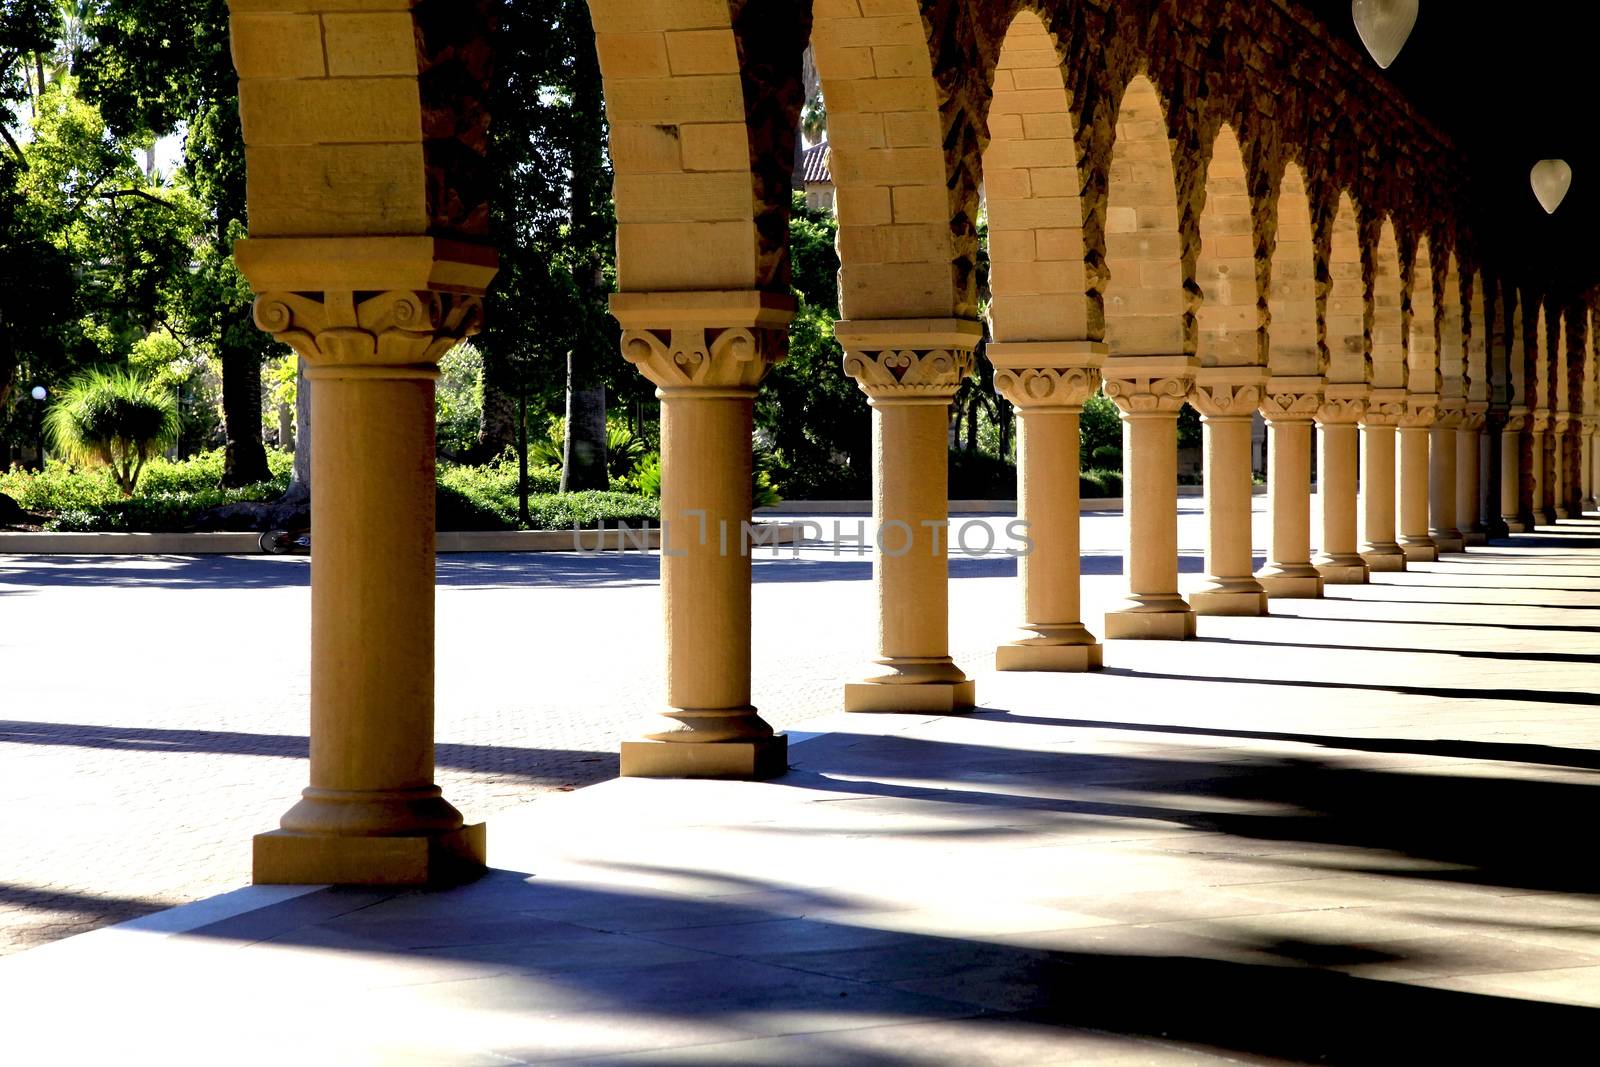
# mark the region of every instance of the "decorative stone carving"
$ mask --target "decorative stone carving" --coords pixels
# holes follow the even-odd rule
[[[1354,424],[1364,421],[1368,404],[1366,398],[1354,397],[1323,397],[1315,413],[1316,421],[1326,425],[1345,425]]]
[[[1406,405],[1399,402],[1375,399],[1367,402],[1360,421],[1366,426],[1397,426],[1407,410]]]
[[[1274,391],[1270,390],[1261,399],[1260,409],[1264,417],[1270,421],[1308,421],[1315,417],[1323,405],[1323,396],[1318,392],[1298,392]]]
[[[1262,388],[1261,384],[1196,383],[1189,393],[1188,402],[1208,419],[1223,418],[1251,418],[1262,402]]]
[[[848,350],[843,361],[843,369],[867,395],[875,400],[885,399],[950,398],[963,380],[974,371],[973,349],[949,347],[925,349],[890,348],[876,351],[868,350]]]
[[[1440,408],[1435,419],[1431,425],[1438,428],[1447,429],[1458,429],[1466,417],[1466,412],[1453,408]]]
[[[1526,429],[1534,433],[1546,433],[1550,430],[1551,417],[1549,412],[1536,410],[1529,415]]]
[[[995,390],[1020,408],[1055,407],[1080,410],[1087,398],[1099,388],[1101,380],[1100,373],[1095,367],[1042,368],[997,368],[994,377]]]
[[[1122,412],[1129,415],[1168,414],[1176,415],[1189,397],[1192,379],[1184,377],[1158,377],[1147,375],[1122,376],[1116,369],[1106,368],[1105,373],[1104,393],[1114,401]]]
[[[718,390],[754,392],[770,368],[787,356],[787,335],[783,330],[769,327],[715,327],[676,325],[669,329],[625,329],[621,339],[622,356],[665,394],[680,390]]]
[[[1519,433],[1529,429],[1530,418],[1526,412],[1511,412],[1507,416],[1502,429],[1506,433]]]
[[[287,344],[314,366],[432,367],[454,345],[481,328],[483,316],[482,298],[475,294],[423,290],[396,290],[367,295],[344,291],[326,292],[320,295],[296,292],[265,292],[254,303],[255,325],[281,342]]]
[[[1406,429],[1427,429],[1438,423],[1440,414],[1436,398],[1425,399],[1413,397],[1408,400],[1397,417],[1397,425]]]

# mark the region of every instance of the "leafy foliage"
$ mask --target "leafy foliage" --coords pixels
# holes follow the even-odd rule
[[[156,452],[174,442],[180,428],[177,403],[171,393],[126,370],[90,370],[74,378],[45,415],[45,427],[56,448],[70,460],[84,464],[102,464],[108,467],[123,496],[132,496],[144,466]]]

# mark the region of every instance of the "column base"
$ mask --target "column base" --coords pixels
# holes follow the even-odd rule
[[[1105,635],[1108,640],[1183,640],[1194,637],[1197,631],[1196,614],[1185,606],[1169,610],[1157,611],[1132,609],[1109,612],[1105,614]],[[1185,605],[1181,598],[1174,598],[1181,605]]]
[[[1081,672],[1100,669],[1103,665],[1103,646],[1098,643],[1086,644],[1052,644],[1023,640],[999,646],[996,651],[995,669],[1001,671]]]
[[[844,707],[845,712],[920,713],[948,714],[965,712],[975,707],[975,682],[970,679],[958,682],[932,681],[911,683],[863,682],[845,684]]]
[[[1479,546],[1487,544],[1489,536],[1486,532],[1478,531],[1471,531],[1463,533],[1463,546]]]
[[[1287,565],[1258,572],[1256,576],[1270,600],[1282,598],[1320,598],[1323,594],[1324,578],[1315,566],[1306,565]]]
[[[1519,533],[1528,531],[1528,526],[1518,518],[1514,519],[1506,518],[1503,524],[1507,533]]]
[[[280,830],[254,836],[252,880],[254,884],[312,885],[321,884],[354,885],[435,886],[459,884],[478,878],[486,868],[486,827],[482,822],[451,831],[407,836],[366,836],[305,833]]]
[[[1251,584],[1258,585],[1256,589],[1228,589],[1195,591],[1187,597],[1194,614],[1204,616],[1260,616],[1268,613],[1267,592],[1252,579]]]
[[[1430,539],[1410,539],[1399,542],[1407,563],[1418,562],[1433,562],[1438,560],[1439,547]]]
[[[1389,572],[1404,571],[1406,567],[1407,557],[1398,544],[1391,543],[1363,549],[1360,553],[1370,572]]]
[[[1430,535],[1439,553],[1458,553],[1464,550],[1466,539],[1464,534],[1457,532],[1453,534],[1449,533]]]
[[[1370,580],[1370,569],[1365,559],[1359,554],[1350,553],[1346,554],[1326,554],[1319,556],[1313,567],[1323,579],[1325,584],[1367,584]]]
[[[622,742],[620,749],[620,775],[624,777],[764,780],[780,776],[788,771],[786,734],[746,740],[709,742],[686,742],[643,740]]]

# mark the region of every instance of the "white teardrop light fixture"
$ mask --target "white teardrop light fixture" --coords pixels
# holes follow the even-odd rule
[[[1571,167],[1562,159],[1546,159],[1535,163],[1530,175],[1531,184],[1536,197],[1543,208],[1548,214],[1553,214],[1563,200],[1571,185],[1572,175]]]
[[[1382,68],[1388,68],[1402,49],[1417,19],[1419,6],[1418,0],[1352,0],[1352,14],[1360,38],[1377,64]]]

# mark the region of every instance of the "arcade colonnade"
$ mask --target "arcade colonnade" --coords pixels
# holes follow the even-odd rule
[[[974,683],[948,655],[946,409],[961,380],[985,357],[1019,418],[1020,509],[1034,546],[1020,562],[1018,632],[996,635],[998,669],[1071,672],[1099,666],[1102,638],[1186,639],[1198,614],[1264,615],[1275,597],[1301,597],[1594,506],[1597,315],[1592,299],[1533,292],[1510,264],[1485,264],[1474,241],[1472,191],[1454,147],[1289,0],[1210,5],[1090,0],[589,0],[612,134],[623,356],[659,388],[662,418],[666,691],[659,725],[622,747],[624,775],[762,777],[782,772],[786,749],[751,704],[749,519],[752,403],[766,371],[784,356],[791,313],[786,230],[804,48],[811,45],[826,101],[838,214],[843,365],[872,405],[875,517],[910,544],[875,561],[879,642],[841,693],[848,711],[955,711],[975,703]],[[483,864],[484,828],[467,825],[433,783],[433,391],[439,355],[479,326],[497,259],[490,236],[485,151],[494,46],[486,0],[229,0],[248,168],[250,231],[235,256],[257,294],[256,322],[305,357],[316,392],[310,788],[254,849],[257,881],[411,883],[448,879]],[[1103,619],[1084,620],[1079,603],[1078,420],[1085,398],[1102,388],[1124,415],[1128,597]],[[1202,413],[1208,538],[1203,588],[1186,600],[1176,586],[1176,428],[1185,402]],[[1249,418],[1259,409],[1270,422],[1271,547],[1266,567],[1251,571]],[[991,300],[978,301],[979,217],[987,211]],[[1311,454],[1317,440],[1321,531],[1311,530]]]

